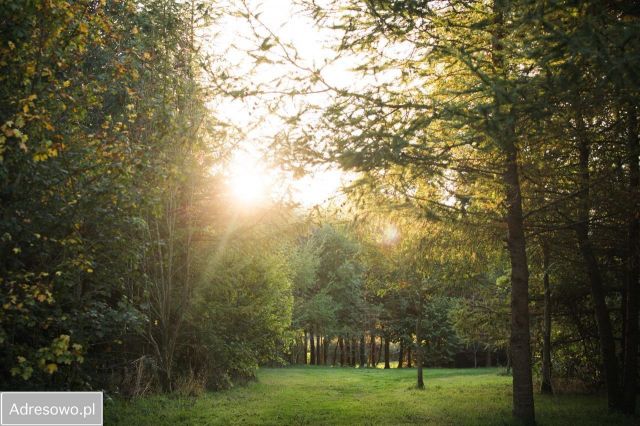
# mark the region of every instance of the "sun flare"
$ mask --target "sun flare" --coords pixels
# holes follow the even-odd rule
[[[225,174],[228,194],[231,201],[242,207],[254,207],[265,204],[271,201],[290,201],[305,209],[344,199],[344,195],[341,194],[341,188],[352,182],[355,176],[336,169],[313,170],[301,178],[294,178],[291,174],[277,167],[270,167],[251,149],[238,150],[227,165]]]
[[[262,163],[257,159],[245,152],[239,151],[234,156],[229,165],[227,182],[230,195],[235,201],[244,206],[263,204],[269,199],[273,190],[273,177]]]
[[[229,179],[230,190],[234,198],[243,204],[256,204],[265,200],[267,195],[267,187],[265,183],[264,176],[250,172],[245,173],[240,173],[233,176]]]
[[[388,224],[384,229],[382,233],[381,239],[383,244],[391,246],[396,244],[400,239],[400,232],[398,228],[392,224]]]

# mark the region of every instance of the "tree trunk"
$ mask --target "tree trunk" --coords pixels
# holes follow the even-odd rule
[[[375,367],[375,354],[376,350],[375,335],[372,333],[370,337],[371,342],[370,347],[371,345],[369,357],[370,361],[369,366],[371,367]]]
[[[307,332],[305,329],[304,336],[304,345],[303,349],[304,353],[304,359],[303,364],[305,364],[305,366],[308,362],[307,355],[308,357],[308,344],[307,337],[308,339]]]
[[[381,353],[383,345],[382,340],[382,336],[380,336],[380,343],[377,347],[376,350],[376,354],[374,364],[374,368],[376,368],[380,361]]]
[[[422,350],[421,348],[417,348],[416,354],[417,353],[416,359],[417,367],[417,388],[419,389],[423,389],[425,388],[423,375],[422,354]]]
[[[321,365],[322,363],[322,350],[321,339],[320,335],[316,335],[316,365]]]
[[[338,339],[338,343],[340,348],[340,365],[341,367],[344,366],[345,362],[345,355],[344,340],[342,336],[341,335]]]
[[[636,408],[638,361],[637,357],[639,339],[638,321],[640,297],[640,214],[640,206],[638,202],[640,195],[640,172],[639,168],[640,146],[638,135],[638,124],[636,106],[631,104],[628,111],[628,123],[627,148],[629,159],[629,198],[632,202],[628,227],[628,248],[627,271],[625,291],[626,295],[626,303],[624,341],[623,410],[626,414],[635,414]]]
[[[384,369],[389,369],[390,367],[390,344],[389,337],[385,335],[384,344]]]
[[[365,336],[363,333],[360,338],[360,368],[365,368],[366,366],[366,345]]]
[[[412,346],[410,342],[407,348],[407,368],[412,368]]]
[[[337,360],[337,359],[338,343],[337,341],[336,344],[334,348],[334,350],[332,364],[335,368]]]
[[[579,160],[580,176],[579,180],[580,204],[579,219],[575,229],[579,246],[587,271],[590,283],[600,344],[600,348],[607,391],[608,405],[610,410],[621,410],[621,396],[619,391],[618,362],[616,356],[615,343],[606,300],[606,294],[599,266],[589,237],[590,229],[590,174],[589,169],[590,147],[583,129],[584,125],[582,117],[578,117],[577,121],[582,134],[579,138]]]
[[[345,339],[345,364],[346,366],[350,366],[351,364],[351,354],[350,343],[350,339],[351,338],[347,337]]]
[[[400,343],[398,359],[398,364],[397,368],[403,368],[404,347],[404,339],[400,339]]]
[[[316,355],[315,346],[314,335],[312,331],[309,333],[310,339],[310,354],[311,352],[310,359],[310,364],[312,365],[316,365]]]
[[[327,365],[328,363],[329,352],[330,346],[330,339],[326,336],[325,335],[324,354],[324,365]]]
[[[487,349],[486,354],[486,367],[491,367],[492,365],[492,353],[490,349]]]
[[[354,336],[351,339],[351,366],[354,367],[356,366],[357,352],[357,340]]]
[[[473,354],[474,364],[474,368],[477,368],[477,354],[478,350],[477,345],[475,342],[473,345]]]
[[[422,318],[422,295],[420,295],[420,307],[416,321],[416,365],[418,368],[418,381],[417,385],[418,389],[424,389],[424,378],[422,372],[422,338],[420,337],[422,334],[421,326]]]
[[[416,321],[416,353],[417,375],[417,389],[424,389],[423,368],[422,346],[421,331],[421,321],[423,313],[423,298],[420,293],[419,309]]]
[[[528,425],[535,423],[532,376],[531,367],[530,332],[528,297],[528,269],[520,187],[516,148],[511,138],[507,138],[509,142],[507,146],[505,170],[503,177],[506,188],[507,213],[506,217],[508,232],[507,242],[511,264],[511,333],[510,344],[512,352],[513,376],[513,415]]]
[[[549,246],[546,242],[542,244],[543,260],[543,277],[544,299],[543,343],[542,356],[542,366],[541,389],[541,394],[553,394],[551,375],[551,370],[552,366],[551,361],[551,293],[549,279]]]
[[[512,352],[513,374],[513,416],[526,424],[535,424],[535,419],[531,362],[530,333],[530,324],[528,300],[528,268],[521,191],[519,175],[515,125],[516,119],[511,105],[503,103],[503,99],[509,98],[496,90],[494,96],[495,125],[499,128],[492,136],[504,155],[504,169],[502,177],[505,191],[506,215],[505,219],[508,231],[507,244],[511,267],[511,329],[510,344]],[[503,0],[493,0],[494,25],[491,50],[493,65],[497,71],[496,86],[500,85],[500,81],[508,81],[508,68],[504,60],[504,51],[503,40],[505,36],[504,16],[510,3]],[[500,89],[509,89],[504,86]]]

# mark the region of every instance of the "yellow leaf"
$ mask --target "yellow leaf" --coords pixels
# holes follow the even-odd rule
[[[33,155],[33,160],[36,162],[45,161],[48,157],[46,153],[37,153]]]
[[[46,369],[49,374],[52,374],[56,372],[58,368],[57,364],[53,363],[50,363],[46,365]]]
[[[63,88],[64,86],[65,88],[70,86],[71,83],[70,80],[66,80],[63,84]]]
[[[39,302],[43,302],[46,301],[47,297],[45,294],[40,293],[39,295],[38,293],[37,299]]]

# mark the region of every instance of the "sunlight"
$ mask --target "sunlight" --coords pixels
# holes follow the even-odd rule
[[[319,205],[325,205],[333,201],[337,201],[344,200],[344,196],[341,192],[341,188],[351,183],[354,179],[354,175],[335,169],[330,169],[326,170],[315,170],[301,178],[292,181],[291,186],[293,199],[305,208],[310,208]]]
[[[303,209],[343,202],[345,198],[340,190],[354,180],[354,174],[346,173],[334,167],[308,168],[303,177],[295,177],[276,166],[267,166],[258,151],[266,151],[285,124],[280,117],[261,104],[234,98],[211,100],[208,105],[223,120],[243,129],[243,142],[226,169],[230,197],[240,206],[256,206],[271,200],[287,200],[297,204]],[[273,30],[277,29],[279,37],[286,43],[294,45],[306,65],[326,63],[333,54],[326,41],[332,32],[317,28],[311,18],[292,0],[248,0],[249,9],[260,11],[260,21]],[[240,74],[252,73],[256,65],[243,49],[252,49],[252,41],[248,38],[238,38],[237,34],[252,34],[252,30],[244,20],[228,17],[221,22],[221,31],[203,30],[201,34],[205,47],[212,55],[223,55],[234,65]],[[266,86],[289,77],[296,68],[264,62],[260,66],[259,71],[252,74],[252,81]],[[354,80],[351,69],[356,65],[352,60],[341,60],[326,67],[324,76],[337,85],[348,84],[353,88]],[[312,99],[320,105],[328,105],[330,101],[327,94],[315,94]],[[295,110],[298,106],[293,101],[283,104],[279,113]],[[279,51],[275,47],[272,53]]]
[[[263,204],[268,201],[273,191],[273,183],[274,179],[264,165],[260,163],[259,159],[244,151],[237,151],[234,156],[229,165],[227,183],[231,197],[239,204],[245,207]]]
[[[223,170],[226,176],[226,184],[229,197],[240,207],[256,207],[276,200],[293,202],[303,209],[308,209],[318,206],[342,201],[346,198],[340,189],[351,183],[355,178],[355,174],[342,171],[334,168],[310,169],[307,174],[300,178],[295,178],[289,173],[276,166],[268,166],[260,156],[255,148],[248,144],[246,148],[235,151],[231,160]],[[215,174],[220,171],[214,168],[211,172]]]
[[[394,225],[390,224],[385,227],[382,234],[382,243],[385,245],[395,245],[399,241],[400,237],[400,232],[398,228]]]
[[[244,204],[255,204],[265,200],[267,189],[263,177],[250,171],[249,172],[233,175],[229,181],[231,191],[234,198]]]

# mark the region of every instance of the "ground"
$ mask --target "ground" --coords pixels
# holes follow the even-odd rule
[[[260,369],[257,382],[226,391],[206,394],[196,398],[181,398],[162,396],[143,398],[132,401],[108,400],[105,405],[105,425],[195,425],[236,424],[305,425],[318,424],[369,425],[429,424],[438,425],[498,425],[513,424],[511,414],[511,377],[500,375],[497,368],[459,369],[425,369],[426,389],[421,391],[414,388],[416,369],[364,369],[317,367],[293,367],[278,369]],[[640,418],[626,419],[621,416],[607,414],[605,398],[597,395],[561,395],[556,397],[536,395],[536,414],[539,425],[579,425],[640,424]]]

